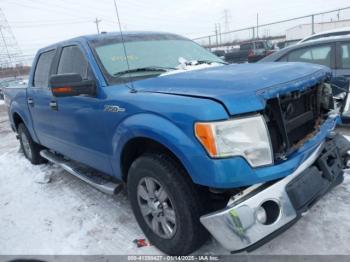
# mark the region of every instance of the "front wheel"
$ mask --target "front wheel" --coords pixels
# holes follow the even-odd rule
[[[135,160],[131,166],[128,176],[128,193],[133,211],[138,222],[141,228],[151,243],[167,254],[174,255],[185,255],[194,251],[202,245],[208,238],[208,233],[199,221],[200,216],[205,213],[203,202],[200,191],[187,176],[182,168],[173,160],[165,155],[151,154],[145,154]]]

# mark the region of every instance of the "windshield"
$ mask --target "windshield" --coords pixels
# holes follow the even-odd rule
[[[148,77],[163,73],[161,71],[176,69],[182,59],[189,61],[201,61],[223,63],[221,59],[195,43],[189,40],[182,38],[178,39],[174,38],[168,39],[159,39],[159,37],[153,39],[149,35],[146,39],[129,40],[125,42],[126,51],[130,68],[128,67],[123,48],[123,46],[119,39],[104,41],[99,41],[93,44],[94,51],[98,59],[103,72],[109,81],[118,81],[118,78],[126,76],[120,73],[125,71],[130,72],[127,76],[130,77]],[[133,70],[140,68],[153,68],[153,70]],[[154,68],[165,69],[163,70],[154,70]]]

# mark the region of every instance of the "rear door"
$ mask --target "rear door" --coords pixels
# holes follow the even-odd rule
[[[29,85],[27,92],[27,101],[32,118],[34,129],[39,140],[41,144],[45,146],[50,148],[54,145],[53,141],[54,129],[54,123],[56,120],[52,114],[52,112],[50,109],[50,101],[53,99],[51,91],[48,84],[49,80],[49,77],[52,73],[52,66],[56,53],[56,49],[52,49],[41,53],[38,58],[35,66],[34,75]]]

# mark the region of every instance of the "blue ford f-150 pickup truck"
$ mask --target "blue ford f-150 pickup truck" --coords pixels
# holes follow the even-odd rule
[[[333,130],[340,118],[333,108],[330,84],[331,72],[324,66],[301,63],[280,63],[225,65],[223,61],[190,40],[174,34],[146,32],[129,32],[122,35],[114,33],[80,37],[49,46],[38,51],[31,70],[28,87],[5,90],[5,99],[13,130],[17,132],[25,157],[34,164],[53,162],[102,191],[114,194],[125,184],[136,220],[150,242],[166,253],[179,255],[193,252],[207,240],[209,233],[230,251],[252,250],[287,228],[324,194],[343,180],[343,168],[347,165],[349,142]]]

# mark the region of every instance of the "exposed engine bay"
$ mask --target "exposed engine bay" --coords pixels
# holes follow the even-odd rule
[[[331,87],[329,83],[322,82],[303,91],[296,91],[281,95],[277,97],[268,100],[264,114],[270,134],[275,160],[277,162],[284,159],[302,145],[306,141],[312,137],[318,130],[320,126],[327,117],[330,110],[334,107]]]

